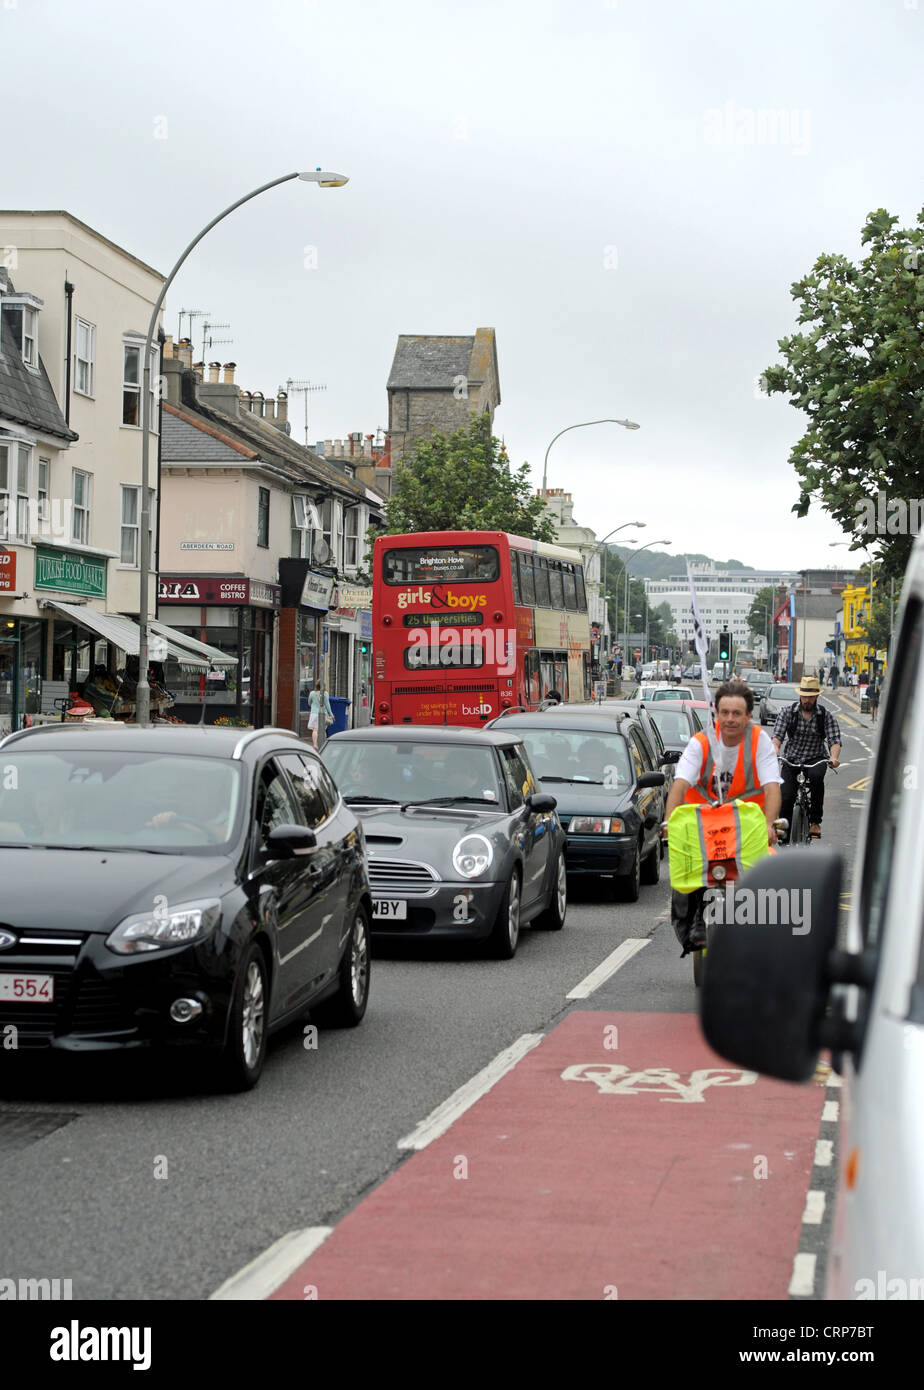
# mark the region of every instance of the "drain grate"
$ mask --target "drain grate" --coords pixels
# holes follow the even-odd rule
[[[0,1159],[28,1147],[53,1133],[79,1116],[75,1113],[16,1111],[0,1111]]]

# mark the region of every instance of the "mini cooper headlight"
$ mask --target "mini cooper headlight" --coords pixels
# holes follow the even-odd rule
[[[624,833],[624,822],[618,817],[581,815],[572,817],[568,827],[569,833],[580,834],[595,834]]]
[[[133,954],[160,950],[193,943],[204,938],[220,921],[221,905],[219,901],[187,903],[171,907],[167,904],[148,913],[136,914],[125,919],[109,936],[106,943],[109,948],[118,954]]]
[[[462,877],[470,879],[480,876],[489,868],[493,861],[493,849],[489,841],[481,834],[471,834],[464,837],[456,845],[452,854],[452,862],[455,869]]]

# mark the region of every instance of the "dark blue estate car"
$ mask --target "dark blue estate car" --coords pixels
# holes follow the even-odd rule
[[[617,892],[624,901],[635,901],[639,896],[641,882],[656,883],[660,876],[661,845],[659,828],[664,816],[665,774],[655,763],[650,744],[636,719],[627,714],[573,712],[564,704],[553,711],[504,715],[487,727],[493,730],[508,730],[522,740],[541,785],[557,797],[559,817],[567,833],[566,867],[569,874],[615,876]]]

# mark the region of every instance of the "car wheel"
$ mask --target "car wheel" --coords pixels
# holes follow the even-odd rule
[[[516,952],[520,933],[520,880],[516,869],[512,874],[504,894],[489,940],[490,955],[498,959],[512,959]]]
[[[632,868],[628,874],[618,876],[615,881],[617,899],[626,902],[636,902],[640,896],[641,874],[641,861],[640,844],[636,843]]]
[[[324,1027],[355,1027],[361,1022],[367,1007],[370,985],[370,967],[369,924],[367,910],[361,902],[357,906],[350,935],[340,964],[337,993],[311,1012],[311,1017]]]
[[[267,972],[263,953],[255,943],[251,943],[241,961],[231,1005],[228,1034],[220,1065],[221,1076],[227,1089],[235,1091],[249,1090],[256,1085],[262,1072],[266,1054]]]
[[[641,881],[647,885],[653,885],[658,883],[660,879],[662,842],[660,836],[652,850],[645,859],[641,867]]]
[[[564,849],[559,856],[556,870],[552,895],[549,905],[536,920],[536,926],[542,929],[554,931],[561,930],[564,925],[567,907],[567,875]]]

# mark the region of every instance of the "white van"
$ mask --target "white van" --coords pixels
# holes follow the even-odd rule
[[[895,654],[877,732],[877,744],[850,892],[844,949],[838,949],[838,908],[849,882],[841,853],[823,846],[785,850],[762,861],[743,877],[741,888],[797,891],[810,908],[810,930],[796,935],[788,928],[767,925],[761,933],[719,926],[711,938],[703,983],[702,1013],[704,1034],[715,1050],[739,1064],[788,1081],[810,1081],[821,1049],[829,1048],[843,1083],[839,1139],[840,1178],[827,1279],[827,1297],[847,1300],[924,1298],[924,854],[924,543],[924,533],[915,544],[906,575],[893,648]]]
[[[711,678],[713,682],[722,682],[725,678],[726,668],[731,676],[732,666],[731,662],[720,662],[715,663],[712,669],[712,674]]]

